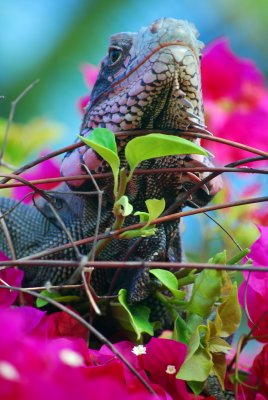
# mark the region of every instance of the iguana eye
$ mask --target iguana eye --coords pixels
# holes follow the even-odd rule
[[[109,48],[109,59],[111,63],[111,65],[115,64],[121,57],[122,53],[122,49],[119,47],[114,47],[114,46]]]

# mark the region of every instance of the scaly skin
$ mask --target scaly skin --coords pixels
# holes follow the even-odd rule
[[[81,129],[81,135],[88,136],[94,127],[106,127],[114,131],[142,129],[176,129],[181,131],[194,130],[202,126],[204,121],[199,63],[201,43],[197,40],[195,28],[187,22],[164,18],[156,21],[147,28],[143,28],[137,33],[123,33],[111,36],[109,52],[102,62],[100,72],[92,93],[92,99],[87,108]],[[4,219],[6,223],[18,258],[70,242],[46,202],[40,201],[38,208],[21,204]],[[78,189],[92,189],[93,185],[82,181],[70,182],[71,195],[59,194],[55,195],[58,212],[72,236],[74,240],[94,235],[97,210],[97,198],[74,193]],[[164,197],[168,206],[172,204],[177,196],[193,184],[189,175],[180,173],[169,175],[165,174],[136,176],[128,189],[128,195],[135,210],[145,210],[145,199]],[[178,222],[161,223],[155,236],[141,240],[134,253],[130,255],[129,260],[157,260],[180,259]],[[62,174],[66,176],[86,173],[81,164],[85,164],[92,172],[109,171],[108,166],[89,148],[84,146],[66,155],[62,164]],[[155,286],[149,277],[148,271],[124,271],[119,276],[113,289],[114,293],[123,286],[129,290],[129,301],[135,302],[148,298]],[[48,280],[53,283],[64,283],[72,271],[68,269],[39,267],[41,268],[26,268],[24,284],[32,286],[44,284]],[[155,168],[193,166],[201,162],[208,164],[209,160],[200,156],[192,156],[182,157],[172,156],[141,163],[140,168]],[[112,212],[113,201],[111,180],[102,179],[99,186],[105,190],[102,212],[100,232],[111,226],[114,219]],[[99,260],[125,260],[135,239],[129,241],[116,239],[99,256]],[[108,292],[114,271],[99,271],[93,272],[93,284],[100,295]],[[220,185],[217,180],[209,184],[207,192],[201,189],[194,196],[193,200],[199,205],[206,204],[217,191]],[[59,259],[75,259],[76,256],[72,248],[47,257]],[[1,198],[0,209],[3,214],[14,205],[14,200]],[[129,137],[122,137],[117,141],[123,166],[123,149]],[[4,235],[1,231],[0,249],[10,255],[10,251]],[[136,216],[127,217],[126,226],[138,221]],[[88,245],[79,249],[84,255],[92,248]]]

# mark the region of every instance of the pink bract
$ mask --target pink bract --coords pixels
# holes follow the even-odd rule
[[[0,310],[1,329],[0,334],[0,400],[47,400],[48,398],[60,400],[88,400],[89,396],[95,400],[112,400],[117,399],[136,400],[154,400],[156,397],[149,393],[147,389],[137,380],[128,383],[125,379],[124,367],[121,361],[113,355],[104,355],[97,351],[88,350],[86,343],[83,339],[74,339],[58,338],[47,340],[37,335],[36,328],[44,316],[43,312],[29,308],[21,312],[22,308],[11,310]],[[151,384],[157,395],[157,400],[173,400],[159,385]],[[33,320],[31,324],[32,332],[27,325],[31,316]]]
[[[264,82],[264,78],[254,63],[250,60],[239,58],[232,52],[226,39],[222,38],[211,43],[205,50],[201,65],[202,79],[206,117],[206,121],[209,129],[217,136],[239,142],[254,147],[261,149],[265,149],[266,145],[266,132],[268,128],[268,92]],[[226,164],[242,158],[251,156],[251,153],[235,148],[210,141],[206,141],[205,146],[214,153],[218,162]]]
[[[16,268],[6,268],[8,269],[1,270],[0,273],[0,285],[4,285],[5,283],[11,286],[20,287],[22,282],[23,276],[24,275],[23,271]],[[0,308],[7,307],[13,304],[18,296],[18,292],[14,291],[10,291],[9,289],[0,289]],[[0,261],[5,261],[10,259],[1,251],[0,252]]]
[[[97,78],[97,76],[99,72],[99,68],[98,67],[88,63],[81,65],[81,69],[85,83],[90,92],[91,92]],[[81,113],[84,114],[85,110],[85,108],[91,99],[90,94],[87,94],[79,99],[78,102],[78,107]]]
[[[59,163],[53,159],[49,159],[34,167],[25,173],[21,174],[22,177],[28,180],[33,180],[51,178],[60,177],[60,172]],[[33,189],[28,186],[23,186],[21,187],[17,187],[13,188],[12,193],[12,197],[18,200],[22,199],[29,193],[33,192]],[[35,185],[41,189],[50,190],[58,186],[57,182],[50,183],[39,185]],[[31,194],[22,201],[27,204],[31,203],[32,198]],[[44,151],[39,154],[39,157],[45,156],[49,151]]]
[[[248,276],[248,272],[243,273],[245,280],[239,288],[239,300],[242,307],[245,308],[245,300],[247,305],[248,312],[251,320],[247,321],[251,329],[256,323],[256,326],[252,333],[255,338],[262,342],[268,342],[268,305],[267,301],[268,295],[268,276],[267,272],[250,272],[249,279]],[[252,260],[254,266],[260,266],[260,271],[261,271],[261,266],[268,266],[268,227],[258,226],[260,232],[260,236],[256,242],[252,245],[250,254],[248,255]],[[248,285],[246,284],[247,278],[248,280]],[[246,299],[244,298],[246,294]]]
[[[186,356],[187,351],[187,347],[185,344],[169,339],[151,338],[149,342],[145,347],[146,354],[135,355],[133,352],[134,345],[130,342],[121,342],[116,344],[116,347],[135,368],[143,377],[149,377],[149,382],[156,384],[165,389],[165,391],[171,395],[172,399],[181,400],[194,399],[187,390],[185,381],[175,378]],[[126,380],[133,385],[137,380],[129,370],[124,366],[125,372]],[[105,346],[103,346],[99,353],[112,355],[112,352]]]

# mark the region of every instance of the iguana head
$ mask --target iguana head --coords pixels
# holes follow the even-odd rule
[[[111,36],[108,53],[102,61],[100,71],[91,95],[91,100],[87,107],[81,129],[81,135],[88,136],[95,127],[106,127],[115,132],[131,130],[146,129],[170,129],[185,131],[203,127],[204,121],[200,69],[201,50],[203,45],[197,38],[198,34],[194,26],[186,21],[169,18],[162,18],[136,33],[121,33]],[[93,150],[84,146],[68,154],[63,161],[62,172],[65,176],[87,173],[80,165],[85,163],[92,172],[100,172],[107,171],[107,165],[100,160]],[[146,168],[193,166],[203,161],[203,156],[194,156],[186,158],[183,163],[179,157],[173,156],[158,163],[150,162]],[[177,178],[168,182],[169,188],[174,186],[173,195],[179,191],[182,183],[189,183],[189,175],[178,174]],[[214,181],[213,185],[209,184],[209,197],[205,196],[199,203],[204,203],[219,190],[219,182]],[[80,187],[84,182],[80,180],[70,182],[71,188]],[[118,139],[119,148],[123,148],[126,142],[126,138]],[[200,139],[193,139],[198,143]]]
[[[167,18],[162,18],[136,33],[121,33],[111,36],[108,53],[102,61],[99,75],[91,95],[91,101],[88,105],[82,127],[85,131],[99,126],[106,127],[114,131],[151,128],[167,128],[185,130],[203,120],[202,95],[200,77],[200,49],[204,46],[197,39],[197,32],[193,25],[186,21]]]

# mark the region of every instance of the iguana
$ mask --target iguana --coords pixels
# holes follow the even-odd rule
[[[203,130],[204,118],[200,72],[200,63],[202,44],[197,38],[197,32],[192,24],[185,21],[162,17],[137,33],[119,33],[111,37],[108,53],[102,61],[99,74],[91,95],[91,100],[86,109],[80,132],[81,136],[88,136],[95,127],[106,127],[115,132],[142,129],[171,129],[181,131]],[[69,238],[46,201],[42,199],[36,207],[20,204],[4,218],[15,252],[16,258],[21,258],[69,242]],[[133,253],[127,254],[136,240],[113,240],[99,256],[98,260],[144,260],[151,261],[175,259],[181,260],[179,222],[168,222],[159,225],[156,235],[140,240]],[[79,190],[91,190],[95,187],[88,180],[70,181],[56,194],[52,195],[59,215],[74,240],[94,235],[98,203],[98,198],[75,193]],[[195,183],[194,175],[181,173],[175,174],[160,173],[156,175],[136,175],[127,193],[135,210],[145,210],[145,199],[165,197],[167,208],[171,205],[179,194],[184,192]],[[61,173],[65,176],[87,173],[81,164],[85,164],[91,172],[104,172],[109,171],[107,164],[90,148],[83,146],[67,154],[62,162]],[[154,283],[146,270],[125,270],[118,276],[113,289],[114,294],[122,287],[128,289],[130,303],[148,298],[154,289]],[[25,267],[24,286],[44,285],[48,281],[54,284],[65,283],[73,271],[69,269],[44,267]],[[165,157],[143,162],[139,168],[154,168],[209,165],[209,158],[195,155]],[[111,179],[97,181],[104,192],[100,228],[100,232],[111,226],[114,218],[112,213],[113,199]],[[102,295],[108,292],[115,271],[99,270],[93,272],[92,281],[97,293]],[[214,179],[194,194],[192,200],[198,205],[205,205],[219,189],[219,181]],[[77,259],[77,254],[70,248],[47,257],[55,259]],[[16,204],[14,199],[0,198],[0,210],[3,215]],[[3,231],[0,226],[0,249],[11,257],[10,249]],[[125,136],[117,138],[117,143],[124,165],[123,150],[129,137]],[[88,254],[92,244],[83,246],[79,249],[82,254]],[[136,216],[127,218],[127,226],[137,221]],[[205,174],[196,174],[202,179]]]

